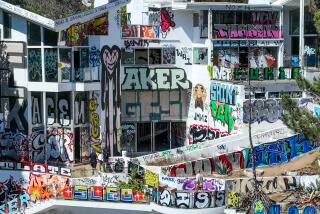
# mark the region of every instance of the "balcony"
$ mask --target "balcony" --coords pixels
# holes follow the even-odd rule
[[[283,37],[283,33],[280,29],[280,25],[264,25],[244,24],[215,24],[213,25],[213,29],[212,36],[213,34],[213,39],[282,39]]]

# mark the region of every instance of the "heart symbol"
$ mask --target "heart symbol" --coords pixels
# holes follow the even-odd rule
[[[115,49],[111,50],[111,49],[107,47],[104,51],[103,54],[103,61],[106,68],[107,69],[109,78],[112,76],[115,69],[114,68],[116,64],[118,61],[119,55],[119,51]]]

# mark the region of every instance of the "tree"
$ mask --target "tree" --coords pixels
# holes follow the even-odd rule
[[[312,141],[318,141],[320,138],[320,118],[319,118],[306,109],[300,108],[298,102],[295,100],[291,99],[289,95],[282,95],[281,104],[286,113],[283,113],[281,117],[282,121],[291,129],[298,133],[303,133],[306,137],[308,139]],[[316,103],[320,103],[320,78],[315,78],[313,83],[311,83],[300,75],[295,79],[300,89],[304,91],[309,95],[313,97]]]
[[[23,8],[30,11],[49,18],[53,19],[57,19],[73,15],[77,13],[82,12],[91,8],[92,6],[91,7],[87,7],[79,0],[4,0],[7,2],[16,5],[18,5]]]
[[[313,0],[311,6],[311,10],[309,10],[313,13],[314,17],[314,25],[318,33],[320,33],[320,0]]]

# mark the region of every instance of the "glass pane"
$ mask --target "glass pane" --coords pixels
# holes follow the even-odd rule
[[[11,37],[12,20],[11,14],[4,12],[3,13],[3,30],[4,32],[3,37],[6,39],[10,39]]]
[[[135,64],[148,64],[148,50],[146,49],[136,49],[135,52]]]
[[[149,64],[161,64],[161,49],[149,49]]]
[[[184,146],[186,137],[186,123],[184,122],[172,122],[171,125],[171,149],[179,147]]]
[[[194,52],[193,50],[194,56],[194,64],[208,64],[208,49],[206,48],[194,48]]]
[[[317,37],[305,37],[305,61],[304,63],[306,67],[316,67],[317,61],[317,55],[316,57],[317,49]]]
[[[47,82],[57,82],[58,80],[57,63],[58,65],[57,50],[57,49],[53,48],[55,49],[44,49],[44,54],[45,70],[45,74],[46,78],[45,78]]]
[[[59,53],[60,61],[58,65],[59,69],[59,71],[61,74],[61,81],[64,82],[69,82],[71,79],[71,49],[59,49]]]
[[[135,148],[135,134],[136,136],[135,124],[133,123],[124,123],[121,125],[122,129],[122,133],[121,140],[122,147],[121,149],[126,151],[131,154],[134,152]]]
[[[123,65],[134,64],[134,51],[132,50],[127,50],[123,48],[122,49],[121,62]]]
[[[53,46],[57,46],[58,34],[57,32],[52,31],[45,28],[43,29],[44,33],[44,45]]]
[[[175,64],[175,48],[163,48],[162,51],[162,56],[163,64]]]
[[[155,151],[161,151],[170,149],[170,123],[168,122],[161,122],[153,124],[155,125],[155,131],[154,135],[155,143]]]
[[[28,48],[28,67],[29,81],[42,81],[42,70],[41,53],[41,49]]]
[[[30,22],[28,22],[28,45],[36,46],[40,46],[41,44],[41,33],[40,26],[32,23]]]
[[[137,126],[137,152],[151,152],[151,123],[138,123]]]

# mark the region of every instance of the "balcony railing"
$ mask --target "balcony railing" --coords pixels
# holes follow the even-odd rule
[[[278,39],[283,38],[283,34],[281,30],[279,25],[264,25],[242,24],[214,24],[213,27],[213,38],[216,39],[253,39],[265,38],[272,39]]]
[[[99,81],[100,79],[100,67],[85,67],[87,68],[83,68],[75,69],[75,81],[78,82],[92,82]]]

